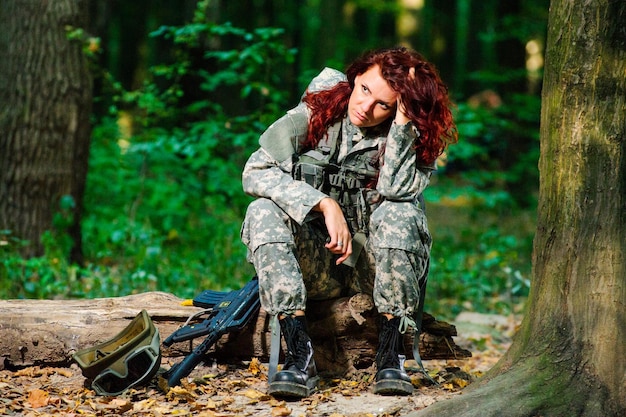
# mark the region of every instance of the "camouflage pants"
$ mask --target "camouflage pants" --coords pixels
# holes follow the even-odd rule
[[[427,278],[431,241],[424,214],[416,202],[385,202],[375,210],[370,219],[370,235],[354,269],[344,265],[335,265],[336,256],[324,247],[327,237],[325,225],[321,217],[314,217],[300,225],[295,222],[271,200],[261,198],[252,202],[248,208],[242,229],[242,240],[248,248],[248,259],[254,266],[259,279],[260,297],[263,308],[270,314],[291,313],[297,310],[305,310],[307,299],[329,299],[361,292],[371,294],[379,313],[389,313],[397,317],[412,316],[418,305],[421,286]]]

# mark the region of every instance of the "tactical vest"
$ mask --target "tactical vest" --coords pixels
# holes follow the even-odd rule
[[[293,178],[303,181],[333,198],[341,207],[353,237],[353,262],[355,263],[369,233],[369,219],[372,211],[380,204],[381,196],[373,187],[378,174],[377,164],[378,150],[370,150],[363,153],[352,153],[340,163],[336,162],[339,152],[338,139],[341,134],[341,121],[328,128],[327,134],[319,143],[316,148],[308,151],[296,157],[294,163]]]

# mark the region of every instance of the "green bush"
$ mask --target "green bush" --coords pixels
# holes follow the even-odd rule
[[[490,207],[500,206],[531,208],[536,205],[536,192],[538,188],[539,176],[537,165],[539,154],[539,132],[540,98],[530,95],[510,95],[503,104],[495,108],[474,107],[464,103],[459,104],[455,116],[459,134],[459,142],[448,148],[446,174],[450,176],[457,176],[458,185],[466,187],[465,191],[482,198]]]
[[[68,214],[72,201],[64,199],[55,218],[55,229],[43,236],[46,252],[41,258],[21,259],[18,250],[21,244],[9,231],[0,231],[0,297],[5,298],[33,298],[117,296],[153,290],[167,291],[188,298],[205,289],[237,289],[255,273],[246,260],[246,249],[239,239],[240,225],[250,198],[242,192],[240,177],[246,159],[256,147],[259,134],[287,108],[289,95],[273,69],[290,65],[295,51],[284,48],[280,29],[263,28],[248,32],[228,24],[217,25],[205,21],[200,12],[192,23],[178,27],[162,27],[152,35],[171,40],[172,60],[154,67],[141,90],[124,91],[103,72],[104,89],[97,102],[110,110],[95,117],[82,225],[85,265],[79,267],[66,261],[71,242],[67,240]],[[508,313],[516,310],[527,294],[529,285],[538,144],[538,101],[528,96],[511,96],[501,108],[489,109],[460,104],[456,114],[461,140],[449,150],[446,166],[439,171],[426,195],[434,241],[426,310],[449,319],[462,310]],[[510,221],[525,218],[524,228]]]
[[[228,24],[218,25],[197,21],[182,27],[162,27],[153,35],[171,38],[177,57],[174,63],[153,68],[153,76],[139,92],[120,92],[113,118],[104,118],[94,132],[83,227],[86,255],[94,265],[114,263],[108,274],[120,273],[119,285],[109,286],[108,295],[156,289],[171,291],[182,296],[190,296],[205,288],[236,288],[251,277],[253,270],[245,261],[246,251],[239,238],[240,225],[250,198],[244,195],[240,181],[242,168],[249,154],[256,148],[259,135],[285,105],[286,93],[278,87],[280,80],[270,76],[266,67],[284,65],[292,60],[293,52],[284,48],[280,41],[281,29],[263,28],[249,33]],[[229,111],[215,97],[217,91],[234,93],[253,110],[245,114]],[[227,50],[203,50],[201,65],[191,62],[198,57],[198,47],[210,44],[211,37],[226,37],[238,46]],[[124,134],[118,126],[120,120],[132,128]],[[202,92],[199,99],[187,99],[197,89]]]
[[[433,239],[429,280],[426,299],[426,308],[441,317],[452,318],[462,311],[473,311],[502,314],[519,313],[530,287],[532,246],[535,228],[535,208],[523,209],[510,204],[508,193],[496,189],[489,192],[485,190],[478,192],[471,187],[461,186],[457,180],[435,178],[425,194],[427,205],[426,211]]]

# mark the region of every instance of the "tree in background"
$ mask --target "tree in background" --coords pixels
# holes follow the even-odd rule
[[[552,0],[550,12],[542,108],[539,211],[537,232],[534,244],[533,279],[527,314],[512,346],[505,356],[484,378],[458,397],[429,407],[413,416],[622,416],[626,415],[626,226],[626,54],[626,3],[615,1],[580,2],[575,0]]]
[[[9,236],[4,214],[0,216],[0,297],[107,296],[157,289],[189,297],[197,287],[226,288],[249,279],[244,247],[238,238],[241,219],[248,201],[240,186],[241,168],[265,127],[297,101],[311,78],[327,65],[340,69],[365,49],[403,43],[414,46],[435,62],[454,92],[458,104],[457,125],[463,139],[447,157],[427,200],[455,212],[463,204],[462,216],[444,214],[437,230],[440,246],[432,269],[438,278],[430,293],[448,319],[469,306],[484,311],[514,311],[527,292],[536,199],[540,96],[526,87],[525,46],[532,42],[538,58],[542,57],[548,0],[473,1],[467,0],[402,0],[382,2],[367,0],[325,0],[312,2],[196,0],[139,0],[131,2],[89,2],[89,32],[100,39],[91,43],[94,84],[91,143],[86,191],[83,202],[66,193],[62,199],[48,199],[51,226],[43,235],[44,256],[21,257],[15,227]],[[67,239],[67,226],[80,217],[70,209],[82,206],[83,265],[65,259],[73,239]],[[17,19],[1,33],[4,50],[35,35],[12,35]],[[9,73],[8,61],[1,62],[4,97],[9,97],[19,64]],[[16,2],[0,2],[4,20],[23,18],[14,12]],[[512,210],[521,209],[527,221],[522,228],[517,214],[514,227],[507,227]],[[52,63],[65,58],[63,48],[46,47]],[[83,30],[69,28],[67,35],[76,40],[86,39]],[[15,163],[10,143],[5,139],[3,156]],[[39,163],[50,160],[29,158],[29,170],[35,172]],[[496,100],[473,100],[488,91]],[[537,65],[534,84],[540,83],[541,65]],[[38,55],[36,65],[49,60]],[[46,85],[67,85],[53,80]],[[81,237],[74,228],[75,242]],[[34,19],[26,15],[25,25]],[[22,198],[16,190],[12,198]]]
[[[77,262],[82,261],[80,218],[87,168],[91,129],[89,122],[92,96],[91,77],[81,43],[70,40],[70,35],[87,24],[88,2],[79,0],[60,0],[41,2],[26,0],[3,0],[0,5],[0,49],[2,56],[0,63],[0,175],[0,229],[14,239],[24,243],[22,254],[27,257],[41,255],[45,248],[41,238],[44,232],[59,228],[62,236],[68,234],[73,240],[62,245],[71,253],[71,259]]]

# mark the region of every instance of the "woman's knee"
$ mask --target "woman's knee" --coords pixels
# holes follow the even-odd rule
[[[248,205],[246,213],[245,218],[260,219],[264,219],[273,216],[280,215],[281,210],[276,203],[274,203],[271,199],[265,198],[259,198],[254,200]]]
[[[432,242],[425,215],[416,203],[410,202],[395,202],[387,201],[372,214],[372,237],[373,245],[379,248],[400,249],[419,253],[424,251],[424,249],[429,250]]]
[[[260,198],[251,202],[248,206],[241,230],[241,237],[244,244],[253,251],[263,244],[280,242],[285,243],[293,243],[293,235],[289,218],[272,200],[264,198]]]

